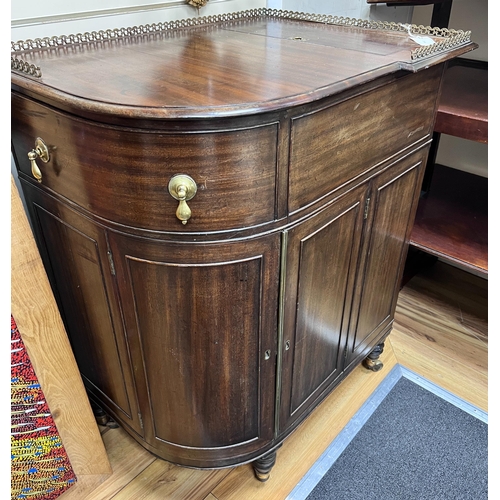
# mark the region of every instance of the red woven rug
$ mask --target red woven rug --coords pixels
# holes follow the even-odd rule
[[[58,497],[76,482],[76,478],[52,416],[13,317],[11,315],[11,500],[23,499],[32,500],[52,500]]]

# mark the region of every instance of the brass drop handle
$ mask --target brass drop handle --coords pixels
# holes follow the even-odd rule
[[[169,182],[168,187],[169,192],[173,198],[179,201],[179,204],[176,213],[177,218],[185,225],[191,216],[192,212],[187,203],[190,200],[196,195],[197,189],[197,184],[189,175],[179,174],[172,177]]]
[[[41,138],[37,138],[35,142],[35,148],[27,154],[31,164],[31,171],[33,176],[38,182],[42,182],[42,173],[36,162],[37,158],[40,158],[46,164],[50,159],[50,155],[47,146]]]

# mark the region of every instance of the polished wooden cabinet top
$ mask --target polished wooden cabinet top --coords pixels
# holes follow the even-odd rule
[[[62,108],[137,118],[182,118],[245,115],[281,109],[310,102],[399,70],[417,71],[474,49],[476,45],[470,41],[470,32],[425,29],[426,36],[435,42],[430,46],[423,45],[411,37],[404,25],[260,9],[245,12],[123,29],[12,43],[12,81],[13,89]]]

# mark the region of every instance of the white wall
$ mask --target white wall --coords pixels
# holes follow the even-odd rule
[[[185,0],[114,0],[87,0],[83,2],[69,2],[65,0],[47,0],[43,2],[35,0],[19,0],[11,5],[11,40],[16,41],[39,37],[62,35],[104,29],[111,29],[195,17],[199,14],[196,9],[186,4]],[[266,7],[266,0],[209,0],[208,4],[200,9],[200,16],[206,16],[257,8]]]
[[[321,0],[268,0],[269,7],[293,11],[341,16],[354,18],[400,22],[408,23],[411,19],[413,7],[388,7],[384,4],[378,5],[368,5],[366,0],[335,0],[331,1]]]
[[[47,0],[43,2],[32,0],[19,0],[11,3],[11,40],[16,41],[32,38],[50,36],[145,24],[192,17],[198,15],[196,9],[186,4],[185,0],[105,0],[87,0],[83,2],[69,2],[65,0]],[[200,10],[200,15],[204,16],[263,7],[305,12],[328,14],[350,17],[368,19],[407,22],[411,21],[412,7],[388,7],[384,5],[370,6],[363,0],[336,0],[328,2],[324,0],[215,0],[209,0],[208,4]]]
[[[471,30],[473,41],[479,44],[479,48],[463,57],[470,58],[484,61],[488,61],[488,0],[453,0],[452,8],[450,18],[449,27],[454,29]],[[412,23],[417,24],[429,25],[431,21],[432,11],[432,5],[414,7]]]

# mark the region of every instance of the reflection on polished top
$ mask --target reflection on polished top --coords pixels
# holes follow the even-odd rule
[[[31,89],[56,101],[62,101],[96,112],[114,105],[114,113],[123,116],[162,118],[244,114],[280,109],[286,106],[307,103],[400,69],[414,71],[442,61],[441,51],[449,52],[455,45],[461,54],[477,47],[470,41],[470,32],[418,27],[431,41],[431,48],[421,46],[409,36],[408,27],[394,23],[380,23],[327,16],[297,14],[260,8],[255,11],[167,23],[157,25],[64,37],[13,43],[12,59],[38,69],[41,76],[22,75],[14,70],[12,83],[24,89]]]

